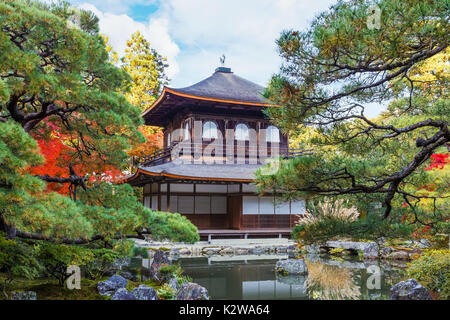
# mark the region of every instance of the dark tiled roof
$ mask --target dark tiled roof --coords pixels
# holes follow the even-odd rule
[[[160,165],[145,167],[140,167],[140,170],[153,174],[167,174],[177,176],[188,177],[193,179],[198,178],[219,179],[234,180],[232,179],[241,180],[253,180],[255,172],[261,165],[259,164],[216,164],[212,165],[204,164],[184,164],[186,163],[177,164],[173,162],[169,162]]]
[[[231,72],[231,70],[227,68],[217,68],[215,73],[211,76],[193,85],[183,88],[171,88],[171,90],[182,93],[196,96],[219,99],[226,100],[231,100],[244,102],[263,103],[269,103],[262,95],[264,87],[238,76]]]

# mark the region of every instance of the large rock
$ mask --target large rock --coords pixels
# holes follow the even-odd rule
[[[202,253],[206,255],[211,255],[220,254],[218,253],[222,250],[221,249],[220,247],[205,247],[202,249]]]
[[[430,294],[426,288],[421,285],[414,279],[408,279],[408,280],[400,282],[391,287],[390,292],[390,300],[431,300],[432,298]]]
[[[261,247],[256,247],[251,250],[252,254],[256,255],[260,255],[264,254],[264,249]]]
[[[163,280],[159,271],[161,266],[169,264],[170,262],[166,252],[163,250],[157,250],[154,255],[152,263],[149,271],[152,279],[156,281],[161,281]]]
[[[97,288],[100,295],[107,296],[111,296],[114,292],[120,288],[125,288],[127,284],[127,280],[121,276],[114,275],[105,281],[97,283]]]
[[[158,298],[157,293],[155,289],[145,285],[141,285],[138,287],[133,289],[133,291],[131,292],[135,297],[138,300],[158,300]]]
[[[307,252],[307,253],[312,254],[319,254],[320,252],[320,246],[315,244],[310,244],[312,245],[306,245],[305,248]]]
[[[386,259],[387,257],[388,259],[389,254],[390,254],[395,250],[391,247],[385,247],[381,249],[380,252],[381,257]]]
[[[111,299],[112,300],[137,300],[134,294],[130,293],[126,288],[119,288],[114,294]]]
[[[236,248],[235,251],[235,255],[245,255],[249,254],[249,249],[247,248]]]
[[[379,254],[379,247],[377,243],[375,242],[367,242],[363,249],[363,258],[370,259],[377,259]]]
[[[397,260],[410,260],[408,252],[404,251],[394,251],[388,255],[388,259]]]
[[[378,254],[379,248],[377,243],[375,242],[365,242],[343,241],[327,241],[326,246],[332,248],[344,248],[342,249],[361,251],[363,252],[363,258],[372,259],[378,258]]]
[[[223,248],[220,252],[221,255],[230,255],[234,254],[234,249],[231,247],[227,247]]]
[[[209,300],[208,292],[207,289],[195,283],[189,282],[188,282],[181,284],[181,285],[176,295],[176,300]]]
[[[169,279],[169,281],[167,281],[168,286],[175,291],[177,291],[178,290],[180,285],[179,286],[178,279],[176,278],[173,278]]]
[[[295,275],[303,275],[308,273],[308,271],[306,263],[301,259],[288,259],[286,260],[281,260],[276,263],[275,270],[279,273],[286,275],[292,274]]]
[[[191,255],[192,251],[187,248],[181,248],[179,251],[180,255]]]
[[[19,291],[15,292],[12,292],[11,296],[11,300],[37,300],[37,297],[36,292],[32,291]]]

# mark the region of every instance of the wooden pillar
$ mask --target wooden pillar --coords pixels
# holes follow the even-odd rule
[[[158,200],[157,207],[158,209],[156,210],[161,211],[161,184],[162,183],[158,182]]]
[[[170,212],[170,184],[168,181],[167,185],[166,202],[166,208],[167,212]]]
[[[153,181],[150,185],[150,189],[149,198],[150,199],[149,204],[149,209],[153,210],[152,209],[152,193]]]

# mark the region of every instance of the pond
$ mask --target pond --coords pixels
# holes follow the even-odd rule
[[[224,300],[267,300],[284,299],[315,300],[342,300],[346,299],[361,300],[374,300],[389,299],[389,291],[391,286],[401,280],[402,269],[379,261],[361,261],[355,258],[340,258],[328,256],[304,256],[309,271],[307,276],[283,276],[275,272],[275,265],[278,260],[287,259],[287,256],[268,255],[256,256],[258,257],[236,256],[227,257],[219,256],[188,258],[181,258],[176,261],[184,269],[184,274],[190,276],[194,282],[207,288],[211,299]],[[146,280],[146,268],[142,268],[140,272],[142,280]]]
[[[234,260],[227,260],[221,257],[180,259],[180,263],[186,275],[192,277],[193,281],[207,288],[212,299],[258,300],[263,299],[271,300],[276,299],[331,299],[335,300],[350,299],[360,300],[365,299],[376,300],[389,298],[389,292],[391,285],[395,284],[401,275],[401,270],[394,267],[376,262],[364,262],[350,259],[342,260],[314,257],[305,257],[309,272],[307,276],[283,276],[275,273],[276,256],[262,257],[257,260]],[[379,286],[374,280],[379,273]]]

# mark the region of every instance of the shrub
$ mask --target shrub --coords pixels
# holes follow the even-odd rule
[[[135,257],[139,256],[143,258],[148,258],[148,250],[147,248],[134,246],[132,250],[132,256]]]
[[[18,240],[8,240],[0,234],[0,272],[4,272],[6,274],[6,278],[3,284],[3,291],[6,297],[7,297],[6,291],[8,286],[12,283],[15,277],[19,277],[29,279],[33,279],[39,276],[41,267],[35,256],[34,247],[28,245]]]
[[[93,280],[102,278],[103,277],[115,269],[113,262],[117,259],[123,257],[123,255],[113,250],[109,249],[90,249],[90,252],[94,255],[93,261],[87,263],[84,267],[84,269],[86,276]]]
[[[157,290],[157,294],[159,299],[164,300],[173,300],[174,297],[176,292],[175,292],[174,288],[173,290],[167,283],[158,288]]]
[[[156,239],[169,239],[173,241],[192,243],[199,241],[198,229],[185,217],[177,213],[154,211],[147,210],[150,212],[146,216],[146,220],[145,224],[147,229],[150,230],[152,237]]]
[[[159,271],[161,275],[161,282],[165,282],[171,279],[171,278],[175,278],[179,279],[182,275],[183,271],[179,265],[175,264],[168,264],[166,265],[162,265],[159,270]]]
[[[71,265],[84,266],[94,261],[95,257],[91,250],[82,247],[62,244],[56,244],[44,242],[39,245],[37,252],[37,257],[40,263],[44,268],[44,272],[45,276],[56,278],[60,286],[63,287],[66,280],[71,275],[66,273],[67,267]]]
[[[319,219],[312,223],[297,224],[292,231],[292,237],[297,240],[302,240],[309,244],[317,241],[325,241],[335,237],[347,237],[358,240],[364,239],[371,240],[375,240],[380,237],[393,238],[397,237],[404,238],[410,237],[414,229],[414,225],[410,225],[387,219],[382,219],[376,215],[369,215],[365,221],[360,219],[353,221],[348,221],[334,217],[330,217],[323,219]]]
[[[450,298],[450,250],[446,249],[444,250],[425,250],[421,256],[408,264],[407,272],[408,276],[414,278],[423,285],[430,290],[439,293],[441,298],[442,299],[446,300]]]

